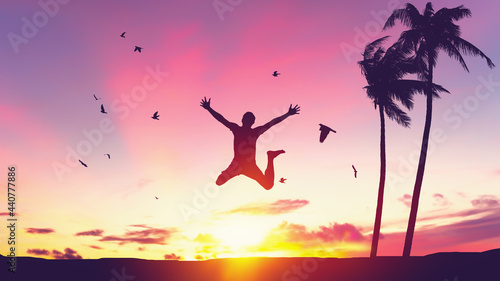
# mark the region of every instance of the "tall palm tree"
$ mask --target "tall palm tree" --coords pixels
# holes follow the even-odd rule
[[[493,62],[479,49],[461,37],[460,27],[453,22],[472,15],[470,11],[462,5],[451,9],[443,8],[435,13],[433,8],[432,3],[428,2],[422,14],[411,4],[407,3],[405,8],[396,9],[387,20],[383,29],[387,29],[394,26],[397,19],[404,25],[410,28],[402,32],[398,41],[406,52],[413,51],[415,56],[416,64],[420,67],[419,78],[431,85],[433,82],[433,71],[436,65],[438,52],[442,49],[450,57],[457,60],[466,71],[469,71],[461,54],[466,54],[480,57],[485,59],[490,68],[494,67]],[[427,87],[425,94],[426,96],[426,115],[421,149],[415,184],[413,194],[410,214],[403,253],[403,257],[410,255],[418,208],[420,192],[422,185],[425,167],[432,116],[432,107],[433,97],[438,97],[436,93],[432,93],[431,87]]]
[[[371,257],[375,257],[377,252],[381,224],[383,200],[386,174],[385,129],[385,115],[399,124],[405,127],[409,127],[411,121],[407,114],[399,108],[394,101],[399,101],[402,105],[408,109],[412,109],[413,105],[413,95],[418,92],[423,92],[427,85],[427,83],[420,81],[402,79],[405,74],[414,73],[417,71],[413,59],[408,57],[406,53],[401,51],[401,44],[394,44],[386,51],[380,47],[387,39],[388,35],[370,43],[366,46],[363,55],[363,60],[358,62],[362,73],[368,82],[368,86],[364,87],[369,98],[373,100],[376,109],[378,105],[381,126],[380,141],[380,175],[376,215],[372,240]],[[438,85],[433,85],[433,90],[440,91],[447,91]]]

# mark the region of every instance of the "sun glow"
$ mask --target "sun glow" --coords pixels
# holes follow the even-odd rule
[[[244,247],[249,246],[256,245],[262,241],[267,230],[257,223],[251,223],[247,220],[232,220],[232,221],[224,225],[217,226],[211,231],[216,238],[220,240],[222,245],[229,247],[234,251],[241,251]]]

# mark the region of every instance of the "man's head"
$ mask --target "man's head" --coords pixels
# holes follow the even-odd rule
[[[253,113],[251,112],[247,112],[243,115],[242,122],[243,126],[246,127],[250,127],[254,124],[255,120],[255,117]]]

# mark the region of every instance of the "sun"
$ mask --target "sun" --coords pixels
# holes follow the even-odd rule
[[[224,246],[229,247],[233,250],[241,250],[247,246],[251,246],[259,244],[263,239],[268,230],[263,227],[256,221],[250,221],[246,219],[242,219],[238,220],[235,219],[216,226],[211,231],[215,237],[221,241],[221,245]]]

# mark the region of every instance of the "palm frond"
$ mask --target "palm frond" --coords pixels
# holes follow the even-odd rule
[[[401,21],[403,25],[410,27],[414,27],[417,26],[420,20],[419,17],[420,15],[418,11],[412,4],[408,3],[407,3],[405,8],[399,9],[394,10],[392,14],[389,17],[384,25],[383,30],[385,30],[395,25],[395,20],[397,19]]]
[[[469,70],[466,64],[466,63],[458,49],[450,42],[442,42],[438,47],[444,50],[448,55],[450,57],[458,61],[459,61],[460,65],[468,72],[469,72]]]
[[[364,59],[370,58],[375,49],[379,48],[381,44],[382,44],[391,36],[384,36],[366,45],[363,55]]]
[[[495,65],[490,58],[485,55],[482,51],[472,44],[464,39],[459,37],[454,37],[450,39],[452,43],[459,51],[463,51],[466,54],[476,56],[480,56],[480,57],[485,59],[487,63],[487,65],[491,68],[495,67]]]
[[[411,122],[411,118],[393,102],[389,100],[389,102],[383,105],[383,109],[388,118],[395,121],[400,125],[407,128],[410,127]]]
[[[437,12],[435,14],[436,19],[443,21],[444,20],[448,20],[457,21],[463,18],[472,16],[471,11],[467,8],[466,8],[462,5],[450,9],[446,8],[442,8]]]
[[[422,12],[422,14],[426,19],[431,18],[434,14],[434,10],[431,2],[428,2],[426,5],[426,6]]]

